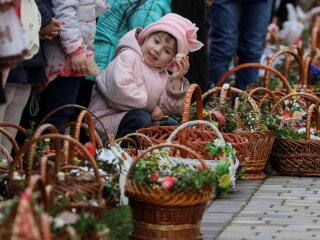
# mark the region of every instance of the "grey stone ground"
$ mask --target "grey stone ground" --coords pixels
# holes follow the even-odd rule
[[[295,240],[320,239],[320,178],[304,177],[292,177],[271,175],[266,180],[252,181],[240,181],[234,191],[224,198],[213,200],[209,205],[203,217],[201,228],[204,236],[204,240],[211,240],[215,239],[220,240],[266,240],[270,239]]]

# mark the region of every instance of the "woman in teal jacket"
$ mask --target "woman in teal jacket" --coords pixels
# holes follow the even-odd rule
[[[111,61],[114,58],[117,44],[122,36],[129,31],[137,27],[143,28],[151,23],[156,21],[166,14],[171,12],[171,0],[107,0],[112,7],[99,17],[96,32],[94,44],[95,49],[95,53],[94,57],[100,70],[100,71],[104,70]]]

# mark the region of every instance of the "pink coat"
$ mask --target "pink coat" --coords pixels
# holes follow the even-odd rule
[[[188,81],[184,79],[183,89],[179,90],[173,90],[171,78],[166,69],[154,69],[147,66],[144,62],[140,46],[137,41],[135,34],[137,29],[134,29],[122,37],[118,45],[116,57],[101,74],[97,77],[95,86],[94,86],[89,107],[94,114],[99,118],[108,132],[116,134],[121,120],[128,110],[135,109],[144,109],[150,112],[154,109],[156,105],[159,105],[164,114],[178,113],[182,111],[185,95],[189,85]],[[97,130],[102,130],[101,124],[96,121],[95,123]]]

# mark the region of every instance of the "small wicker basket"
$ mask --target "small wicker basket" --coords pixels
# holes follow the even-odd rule
[[[207,167],[202,157],[189,148],[182,145],[167,143],[155,145],[142,152],[134,161],[127,176],[126,185],[126,194],[129,198],[129,203],[132,211],[133,221],[133,230],[130,235],[130,239],[160,239],[167,240],[171,239],[180,240],[191,239],[189,240],[203,239],[200,230],[200,224],[207,202],[213,198],[212,186],[204,186],[202,194],[191,189],[180,192],[170,192],[169,190],[160,188],[154,188],[147,186],[140,185],[130,179],[130,175],[133,168],[139,160],[143,158],[147,153],[155,149],[165,148],[175,149],[174,153],[178,156],[179,150],[190,153],[196,159],[198,159],[205,170]]]

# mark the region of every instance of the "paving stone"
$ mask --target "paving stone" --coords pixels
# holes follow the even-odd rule
[[[277,176],[271,176],[264,181],[241,182],[237,185],[236,190],[226,198],[213,201],[211,205],[207,208],[202,225],[204,239],[239,240],[239,239],[250,240],[279,239],[283,240],[288,239],[293,240],[320,239],[320,199],[318,195],[320,192],[320,178],[297,177]]]

